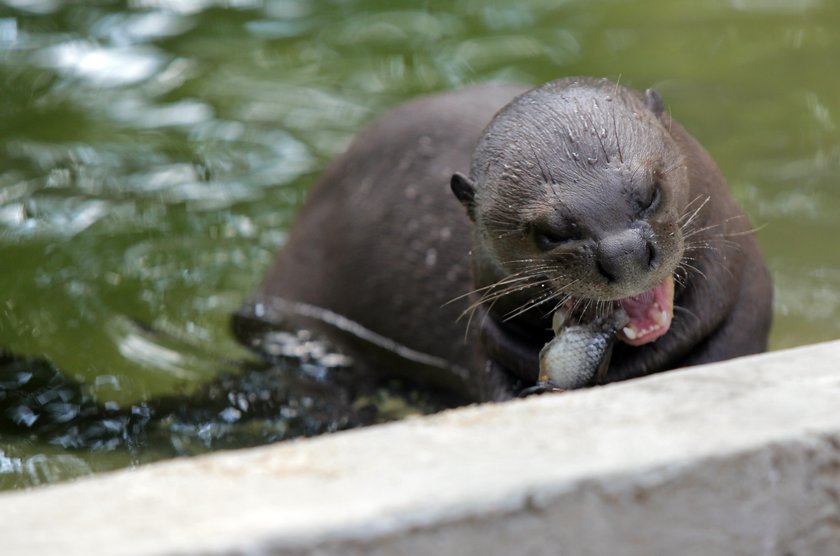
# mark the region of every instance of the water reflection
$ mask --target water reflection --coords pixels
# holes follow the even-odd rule
[[[114,121],[133,126],[137,129],[166,127],[170,126],[185,127],[190,127],[211,119],[213,115],[212,109],[205,103],[194,100],[184,100],[163,106],[152,103],[141,97],[123,97],[116,101],[108,107],[111,116]]]
[[[63,4],[63,0],[3,0],[2,3],[13,8],[27,12],[37,14],[49,14],[58,10]]]
[[[174,12],[162,10],[136,14],[113,14],[106,16],[97,22],[91,29],[92,35],[108,41],[116,46],[127,46],[179,35],[189,30],[195,24],[194,20],[188,17]]]
[[[186,367],[183,354],[178,351],[164,346],[155,338],[152,331],[145,330],[124,319],[116,319],[106,327],[114,340],[121,355],[127,359],[148,367],[156,372],[163,372],[179,379],[192,380],[200,378],[199,374],[192,372]]]
[[[265,0],[133,0],[131,4],[133,8],[137,9],[142,8],[160,8],[169,10],[183,14],[194,14],[215,7],[237,9],[254,9],[262,6]]]
[[[147,46],[126,46],[104,47],[88,41],[71,41],[42,50],[38,59],[43,66],[57,69],[69,77],[87,80],[92,87],[112,87],[129,85],[145,80],[157,72],[164,62],[162,53]]]
[[[9,45],[15,43],[17,40],[17,20],[12,18],[0,18],[0,45]]]
[[[8,237],[14,235],[69,238],[84,231],[109,213],[107,203],[97,200],[74,198],[56,199],[44,198],[24,202],[7,204],[0,208],[0,225],[4,225],[9,231],[4,234]],[[0,235],[4,235],[1,228]]]
[[[256,37],[266,39],[279,39],[297,37],[314,28],[313,22],[302,21],[254,20],[248,22],[245,27],[247,31]]]

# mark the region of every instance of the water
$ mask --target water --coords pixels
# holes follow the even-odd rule
[[[127,407],[155,397],[193,394],[219,372],[253,358],[230,338],[227,317],[255,286],[278,246],[308,184],[360,127],[387,108],[415,95],[497,78],[536,84],[564,75],[602,75],[639,88],[656,86],[673,114],[709,149],[753,220],[776,281],[776,319],[771,341],[775,349],[840,337],[840,252],[834,239],[840,231],[840,132],[838,128],[840,77],[840,4],[823,0],[710,0],[695,3],[636,0],[487,2],[470,0],[395,3],[369,0],[134,0],[126,1],[0,0],[0,345],[17,354],[47,359],[76,381],[87,383],[92,400]],[[74,450],[24,437],[0,436],[0,487],[15,488],[206,449],[282,438],[265,420],[227,436],[209,431],[174,431],[150,432],[143,446],[128,450]]]

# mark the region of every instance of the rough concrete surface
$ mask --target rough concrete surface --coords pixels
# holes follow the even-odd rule
[[[840,556],[840,341],[669,373],[588,390],[450,411],[439,415],[284,444],[167,462],[83,479],[71,483],[0,495],[0,553],[12,555],[170,554],[465,555],[721,555]]]

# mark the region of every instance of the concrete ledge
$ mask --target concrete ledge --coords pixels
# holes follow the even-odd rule
[[[4,555],[160,554],[479,555],[598,555],[840,555],[840,341],[660,375],[585,391],[451,411],[440,415],[286,444],[162,463],[35,490],[0,494],[0,544]]]

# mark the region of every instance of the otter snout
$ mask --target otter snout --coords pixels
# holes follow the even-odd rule
[[[604,238],[599,242],[596,257],[596,263],[599,274],[610,284],[625,285],[639,282],[656,266],[657,258],[657,252],[653,243],[647,239],[640,229],[630,228]]]

